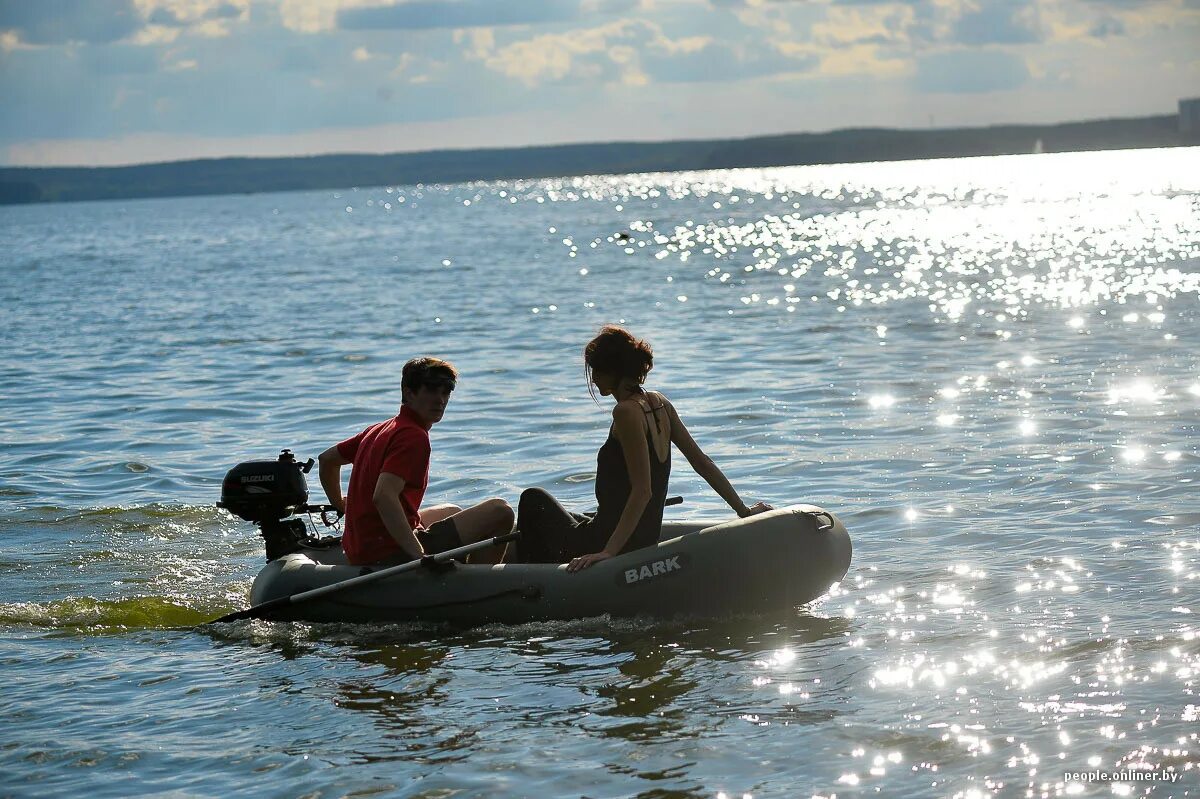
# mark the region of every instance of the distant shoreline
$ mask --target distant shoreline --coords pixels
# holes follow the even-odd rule
[[[867,128],[734,139],[576,144],[494,149],[448,150],[384,154],[338,154],[297,157],[218,158],[114,167],[0,167],[0,205],[16,204],[316,190],[364,186],[561,177],[583,175],[912,160],[960,157],[1200,145],[1200,137],[1181,134],[1176,114],[1041,125],[1017,125],[945,129],[899,129]]]

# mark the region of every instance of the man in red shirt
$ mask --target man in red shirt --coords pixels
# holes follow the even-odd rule
[[[400,563],[511,532],[514,514],[505,500],[493,498],[466,509],[448,503],[420,508],[428,482],[430,451],[429,429],[441,419],[457,381],[457,371],[449,362],[427,356],[406,362],[402,374],[402,405],[397,416],[374,425],[326,450],[319,457],[319,478],[331,504],[346,516],[342,547],[352,565],[372,565]],[[498,562],[501,552],[494,548],[471,555],[472,562]],[[341,492],[341,467],[352,465],[346,499]]]

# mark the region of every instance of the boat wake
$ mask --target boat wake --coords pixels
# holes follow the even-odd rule
[[[110,600],[103,600],[90,597],[67,598],[46,602],[25,602],[0,604],[0,625],[24,626],[58,630],[86,630],[89,634],[102,633],[107,631],[120,632],[136,629],[163,629],[191,626],[211,619],[221,609],[215,605],[187,603],[182,599],[157,596],[145,596]]]

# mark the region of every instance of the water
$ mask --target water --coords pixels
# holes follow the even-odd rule
[[[555,796],[1195,796],[1200,791],[1198,411],[1200,407],[1200,148],[634,176],[0,208],[4,361],[0,377],[0,657],[5,678],[0,766],[2,795]],[[468,503],[538,484],[585,508],[609,410],[588,399],[579,350],[599,325],[620,320],[656,346],[651,384],[671,396],[695,435],[749,501],[814,502],[840,513],[856,542],[855,562],[839,590],[815,604],[758,618],[652,624],[614,620],[473,630],[248,623],[213,628],[195,624],[243,606],[262,553],[252,529],[213,508],[225,469],[289,446],[305,458],[395,410],[402,362],[425,352],[452,359],[464,373],[445,421],[435,429],[431,500]],[[722,503],[679,459],[671,487],[688,501],[672,515],[719,518]],[[1069,782],[1064,771],[1172,769],[1176,782]]]

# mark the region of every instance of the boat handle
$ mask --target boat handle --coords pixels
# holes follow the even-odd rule
[[[814,519],[818,520],[817,531],[825,531],[831,529],[836,525],[832,515],[824,511],[810,511],[805,513]],[[820,523],[821,518],[825,520],[825,523]]]

